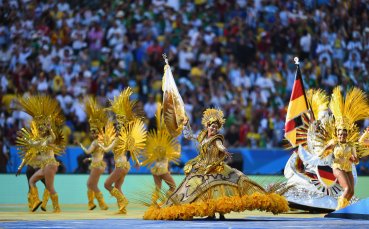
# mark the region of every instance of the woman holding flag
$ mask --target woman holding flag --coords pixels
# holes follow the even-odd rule
[[[181,219],[188,220],[194,217],[207,217],[214,220],[216,212],[220,215],[220,219],[224,219],[224,215],[233,211],[240,212],[246,210],[253,210],[255,209],[272,212],[275,214],[288,211],[288,204],[284,197],[281,196],[273,191],[268,191],[255,182],[251,180],[241,172],[227,165],[225,161],[230,155],[224,144],[224,138],[219,132],[225,121],[222,110],[210,108],[204,111],[202,119],[202,123],[204,128],[197,137],[193,135],[185,113],[182,99],[174,82],[171,70],[166,59],[165,73],[163,79],[164,103],[163,108],[165,125],[174,138],[179,135],[183,129],[185,137],[199,142],[199,155],[186,163],[184,170],[186,177],[172,194],[168,195],[161,199],[159,203],[155,201],[151,203],[150,208],[145,212],[144,219],[165,220]]]

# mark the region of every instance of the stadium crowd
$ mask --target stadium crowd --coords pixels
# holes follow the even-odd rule
[[[369,66],[369,2],[364,0],[343,1],[337,0],[306,0],[302,1],[284,0],[166,0],[110,1],[86,0],[82,1],[52,0],[0,0],[0,95],[1,103],[0,118],[2,150],[1,156],[6,155],[6,146],[14,145],[17,130],[23,126],[28,118],[25,113],[14,110],[15,95],[45,93],[57,98],[67,119],[64,131],[70,144],[80,141],[86,145],[88,128],[84,105],[85,98],[89,95],[94,95],[104,104],[108,105],[108,100],[119,94],[127,85],[133,88],[149,120],[155,116],[156,102],[161,100],[161,82],[164,64],[162,54],[166,52],[194,131],[200,129],[202,111],[210,106],[223,108],[227,119],[224,132],[228,147],[279,147],[282,141],[286,108],[288,104],[296,67],[293,61],[294,56],[300,57],[305,89],[319,87],[330,92],[335,85],[357,86],[369,92],[368,74]],[[191,144],[183,139],[182,145]]]

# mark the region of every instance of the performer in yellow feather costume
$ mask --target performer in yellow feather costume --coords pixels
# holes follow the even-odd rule
[[[95,99],[89,98],[86,103],[86,107],[85,109],[89,119],[88,119],[90,127],[90,133],[93,140],[91,144],[87,150],[80,142],[81,149],[82,148],[86,154],[92,154],[90,159],[91,163],[90,168],[90,175],[87,182],[88,192],[87,190],[88,202],[88,207],[90,211],[96,208],[96,206],[94,203],[94,198],[96,198],[100,207],[100,209],[105,210],[109,209],[105,202],[101,191],[99,190],[98,185],[99,179],[101,174],[105,172],[106,164],[104,161],[104,151],[98,144],[99,140],[103,144],[103,137],[105,126],[109,125],[108,124],[108,117],[103,108],[98,105]]]
[[[318,136],[321,140],[323,146],[324,146],[320,153],[320,157],[324,158],[328,156],[332,156],[332,167],[335,176],[344,190],[338,201],[337,210],[347,206],[354,194],[354,178],[352,172],[352,163],[358,164],[358,158],[368,155],[369,152],[363,143],[366,133],[359,139],[359,129],[355,123],[355,122],[369,117],[369,105],[365,93],[357,88],[353,88],[348,91],[344,100],[339,87],[336,87],[333,92],[329,107],[333,115],[331,121],[322,126],[322,130]]]
[[[276,193],[268,192],[258,184],[252,181],[241,172],[228,166],[224,161],[229,155],[228,150],[223,146],[224,140],[223,136],[219,134],[219,129],[224,125],[223,111],[215,109],[207,109],[203,114],[202,123],[204,128],[195,139],[188,123],[184,128],[184,134],[186,138],[198,140],[199,146],[199,155],[187,163],[184,168],[186,177],[174,192],[161,204],[154,202],[145,213],[144,219],[166,220],[181,219],[187,220],[196,217],[204,217],[215,218],[215,213],[219,213],[221,219],[226,214],[232,211],[239,212],[246,210],[259,210],[272,212],[275,214],[285,212],[289,210],[287,201],[283,197]]]
[[[29,181],[30,189],[30,200],[32,207],[32,211],[36,211],[37,209],[42,203],[39,198],[36,182],[42,179],[45,179],[46,188],[49,192],[53,204],[54,212],[60,212],[60,209],[58,201],[58,196],[54,188],[54,179],[59,163],[56,161],[55,156],[61,154],[65,147],[65,143],[61,129],[64,122],[64,118],[62,115],[61,110],[57,101],[47,96],[37,95],[18,99],[21,108],[33,118],[31,122],[30,129],[26,128],[21,129],[18,133],[17,144],[20,150],[20,154],[23,159],[20,169],[27,164],[41,168],[33,174]]]
[[[176,186],[175,182],[169,171],[169,163],[172,162],[176,163],[179,159],[181,150],[179,142],[171,136],[165,126],[164,122],[164,118],[162,114],[162,108],[159,102],[157,106],[156,119],[156,130],[150,131],[148,134],[146,144],[146,149],[143,154],[143,160],[142,165],[147,166],[154,165],[151,169],[151,173],[153,174],[156,189],[152,197],[155,201],[159,197],[163,179],[169,187],[168,193],[171,193],[175,190]]]
[[[114,155],[115,168],[105,182],[104,186],[117,200],[120,214],[126,214],[126,208],[128,201],[124,196],[121,188],[123,184],[126,175],[130,169],[130,165],[126,154],[129,152],[137,167],[140,163],[138,160],[139,155],[144,148],[147,134],[142,119],[139,114],[136,113],[137,107],[137,102],[129,100],[132,93],[132,89],[128,87],[128,88],[121,92],[119,96],[115,97],[113,101],[111,101],[111,109],[114,113],[116,117],[116,126],[118,135],[116,138],[114,127],[106,128],[104,136],[104,139],[108,139],[102,144],[98,143],[105,152],[112,151]]]

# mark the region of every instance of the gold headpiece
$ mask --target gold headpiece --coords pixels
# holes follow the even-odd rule
[[[132,89],[128,86],[125,90],[120,93],[120,95],[115,97],[113,101],[109,101],[111,102],[111,109],[116,115],[117,119],[119,123],[124,125],[127,123],[134,121],[134,120],[139,118],[139,116],[136,111],[137,111],[137,101],[133,100],[130,100],[130,97],[133,93]]]
[[[32,116],[37,126],[44,125],[52,124],[58,126],[62,126],[64,122],[64,118],[60,107],[57,101],[48,96],[44,95],[35,95],[37,96],[22,97],[18,97],[18,101],[22,109],[28,114]]]
[[[343,97],[340,90],[340,86],[334,88],[332,96],[329,106],[335,119],[335,123],[336,129],[345,129],[349,131],[355,126],[355,122],[367,118],[369,115],[369,105],[367,101],[367,97],[363,91],[357,88],[353,88],[348,91],[345,100]]]
[[[85,110],[89,118],[88,122],[89,120],[90,129],[96,129],[100,131],[102,131],[108,120],[108,119],[107,115],[102,107],[98,104],[97,103],[95,99],[91,97],[89,97],[87,101],[85,106]]]
[[[319,114],[321,114],[323,112],[328,109],[329,98],[325,91],[321,89],[309,89],[306,94],[307,98],[312,110],[315,117],[315,119],[319,119]]]
[[[202,124],[205,128],[210,124],[215,123],[213,122],[218,122],[220,126],[218,127],[221,128],[225,122],[224,115],[222,111],[220,109],[208,108],[203,113]]]
[[[143,153],[143,157],[144,159],[142,163],[145,166],[149,166],[158,160],[161,160],[165,158],[169,161],[178,162],[180,155],[180,145],[176,138],[173,138],[169,133],[164,124],[162,111],[160,102],[157,106],[156,119],[157,129],[149,132],[147,136],[146,149]]]

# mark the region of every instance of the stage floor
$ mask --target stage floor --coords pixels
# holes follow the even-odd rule
[[[117,208],[115,204],[109,204],[109,210],[103,211],[96,209],[92,211],[86,211],[87,205],[75,205],[67,204],[61,205],[62,212],[56,214],[51,212],[51,206],[48,206],[48,212],[43,212],[39,210],[35,213],[27,212],[26,205],[6,205],[2,204],[0,207],[0,228],[99,228],[314,228],[346,228],[353,227],[356,229],[369,227],[369,221],[361,220],[334,219],[330,218],[324,218],[324,214],[310,214],[306,212],[297,211],[278,215],[256,211],[247,211],[240,213],[233,213],[226,215],[227,220],[221,221],[217,220],[213,221],[197,218],[191,221],[150,221],[141,219],[145,208],[137,204],[129,204],[127,215],[117,214]]]

